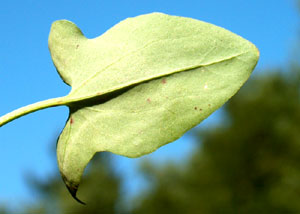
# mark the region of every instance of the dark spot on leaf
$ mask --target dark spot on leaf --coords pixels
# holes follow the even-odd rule
[[[77,50],[79,48],[79,44],[77,44],[76,47]]]
[[[147,102],[150,103],[151,101],[150,97],[149,99],[148,97]]]
[[[84,107],[92,106],[102,104],[111,100],[126,92],[134,87],[139,84],[134,84],[127,87],[123,88],[107,93],[101,94],[101,92],[95,93],[97,96],[85,100],[84,102],[80,101],[74,102],[69,105],[71,114]]]
[[[209,108],[211,105],[212,104],[208,104]]]
[[[193,108],[196,110],[199,108],[195,107]]]
[[[202,111],[201,107],[199,110],[200,111]]]
[[[73,118],[70,119],[70,124],[73,124],[74,122]]]
[[[166,79],[162,79],[162,84],[166,84]]]

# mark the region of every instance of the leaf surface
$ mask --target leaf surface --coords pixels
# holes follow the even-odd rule
[[[249,77],[258,60],[259,54],[255,46],[246,40],[222,28],[193,19],[166,15],[158,12],[124,20],[96,39],[86,39],[80,30],[72,23],[68,21],[57,21],[52,26],[49,39],[49,46],[54,63],[63,80],[72,87],[70,94],[65,97],[70,108],[70,115],[65,127],[58,141],[57,150],[59,168],[65,182],[72,195],[76,198],[76,192],[85,167],[96,152],[107,151],[129,157],[139,157],[152,152],[162,146],[179,138],[187,131],[201,122],[233,96]]]
[[[66,99],[73,101],[78,101],[91,98],[146,81],[171,74],[220,62],[236,57],[248,51],[245,47],[250,46],[249,42],[228,31],[210,24],[189,18],[171,16],[160,13],[153,13],[146,15],[142,15],[135,18],[129,18],[121,22],[113,27],[101,36],[94,39],[88,39],[84,36],[79,28],[72,22],[64,20],[54,22],[51,28],[49,39],[49,47],[53,61],[58,71],[65,82],[73,87]]]

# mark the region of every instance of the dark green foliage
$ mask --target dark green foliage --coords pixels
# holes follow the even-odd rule
[[[58,176],[49,179],[47,183],[41,183],[33,180],[32,185],[38,192],[41,196],[40,204],[35,207],[28,208],[28,213],[59,213],[63,214],[68,213],[81,214],[87,214],[91,213],[95,214],[100,213],[107,214],[111,214],[115,213],[116,207],[118,201],[120,186],[120,182],[119,177],[114,174],[111,169],[110,156],[107,154],[103,153],[95,157],[87,169],[86,177],[83,180],[82,185],[79,191],[80,199],[87,203],[87,205],[80,204],[73,199],[68,192],[65,191],[65,187],[60,177]]]

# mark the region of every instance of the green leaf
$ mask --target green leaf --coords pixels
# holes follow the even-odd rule
[[[81,177],[86,166],[96,152],[107,151],[129,157],[138,157],[152,152],[162,146],[179,138],[187,131],[201,122],[233,96],[249,77],[259,59],[259,53],[255,46],[246,40],[222,28],[203,22],[189,18],[172,16],[159,13],[153,13],[124,20],[109,30],[101,36],[94,39],[87,39],[76,25],[69,21],[64,20],[53,22],[49,37],[49,47],[54,64],[63,80],[73,88],[67,96],[44,101],[21,108],[0,118],[0,127],[12,120],[29,113],[45,108],[61,105],[67,105],[70,109],[70,115],[65,127],[59,138],[57,148],[58,163],[61,174],[71,194],[79,201],[76,196]]]
[[[138,157],[153,152],[158,148],[179,138],[187,131],[198,124],[227,101],[243,84],[247,80],[258,60],[258,52],[254,45],[227,30],[197,20],[155,13],[125,20],[114,27],[100,37],[90,40],[84,38],[76,26],[70,22],[62,21],[56,22],[52,28],[49,41],[51,53],[57,68],[66,82],[73,86],[69,97],[76,100],[82,100],[79,107],[75,105],[70,107],[71,114],[66,126],[59,139],[57,150],[59,167],[65,182],[74,197],[84,169],[96,152],[107,151],[129,157]],[[85,103],[84,99],[94,97],[109,93],[103,100],[99,97]],[[117,90],[116,94],[110,92]]]
[[[49,38],[49,47],[53,61],[58,71],[66,83],[72,86],[72,90],[67,99],[71,101],[79,101],[105,94],[113,91],[156,78],[225,61],[243,54],[253,45],[228,31],[200,21],[188,18],[171,16],[159,13],[154,13],[124,20],[99,37],[94,39],[89,39],[85,38],[78,27],[71,22],[65,20],[53,22]]]

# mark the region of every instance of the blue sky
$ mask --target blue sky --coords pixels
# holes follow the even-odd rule
[[[123,1],[67,1],[61,0],[41,1],[27,0],[21,1],[12,0],[0,2],[0,25],[1,29],[0,40],[0,116],[19,107],[42,100],[66,95],[71,89],[62,82],[52,63],[47,44],[50,27],[52,22],[59,19],[67,19],[76,23],[88,38],[97,37],[114,25],[125,18],[156,11],[170,14],[195,18],[218,25],[238,34],[254,43],[260,49],[261,57],[255,74],[264,69],[274,67],[284,67],[288,62],[299,31],[299,18],[296,7],[296,1],[288,0],[263,1],[259,0],[246,1],[242,0],[229,0],[225,1],[213,0],[189,0],[181,1],[167,0],[135,1],[131,0]],[[13,206],[20,202],[29,200],[34,201],[35,197],[26,185],[25,175],[33,173],[43,180],[58,171],[53,150],[57,135],[63,127],[69,111],[66,107],[58,107],[40,111],[15,121],[0,128],[0,172],[0,203],[7,203]],[[149,157],[161,162],[171,159],[181,161],[192,148],[191,138],[187,135],[175,143],[160,149]],[[115,164],[120,173],[128,180],[134,180],[136,175],[134,170],[139,160],[116,157]],[[221,113],[216,113],[201,125],[213,123],[219,120]],[[133,192],[138,186],[133,182],[127,182],[126,187],[128,192]]]

